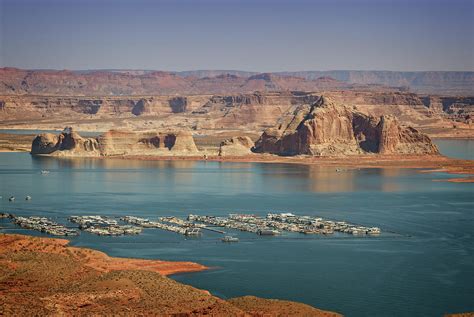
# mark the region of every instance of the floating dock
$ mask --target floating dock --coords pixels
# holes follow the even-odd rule
[[[269,213],[264,217],[248,214],[237,214],[233,213],[226,217],[190,214],[186,219],[175,217],[161,217],[156,221],[134,216],[123,216],[119,220],[127,224],[120,224],[118,220],[111,217],[97,215],[77,216],[72,216],[68,218],[70,222],[77,224],[80,230],[99,235],[115,236],[140,234],[144,228],[152,228],[164,230],[188,236],[198,236],[202,234],[202,229],[223,234],[227,233],[219,228],[226,228],[254,233],[259,235],[272,236],[278,235],[285,231],[306,234],[322,234],[327,235],[336,232],[357,236],[368,235],[379,235],[382,231],[377,227],[369,227],[353,224],[343,221],[336,221],[324,219],[320,217],[300,216],[289,213]],[[55,222],[45,217],[21,217],[6,213],[0,213],[0,218],[12,218],[13,222],[23,228],[35,230],[61,236],[77,235],[78,231]]]

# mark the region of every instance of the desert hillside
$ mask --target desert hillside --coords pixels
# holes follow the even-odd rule
[[[0,234],[0,315],[4,316],[53,315],[160,315],[199,316],[203,315],[222,316],[282,316],[288,314],[296,316],[341,316],[338,314],[320,310],[307,305],[288,301],[270,300],[253,297],[236,298],[226,301],[212,295],[206,291],[178,283],[165,276],[172,273],[204,270],[205,266],[187,262],[167,262],[155,260],[141,260],[113,258],[97,251],[81,248],[70,247],[67,240]]]

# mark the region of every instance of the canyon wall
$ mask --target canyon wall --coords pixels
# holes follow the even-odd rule
[[[472,123],[474,116],[474,97],[447,97],[431,96],[427,96],[422,98],[424,105],[429,108],[440,113],[445,113],[448,118],[457,122]]]
[[[287,110],[292,106],[306,104],[314,102],[319,94],[307,92],[288,91],[280,92],[256,92],[248,94],[200,95],[178,96],[129,96],[91,97],[57,96],[40,96],[30,95],[22,96],[0,95],[0,118],[9,119],[35,117],[52,117],[64,114],[75,114],[78,118],[85,117],[91,118],[95,117],[104,118],[118,116],[150,116],[186,113],[196,115],[217,112],[221,113],[223,117],[228,117],[223,123],[229,124],[233,116],[251,115],[259,116],[258,111],[266,106],[278,108],[280,112]],[[338,102],[359,107],[400,106],[407,106],[425,115],[440,114],[457,114],[459,119],[464,115],[471,114],[474,103],[474,97],[460,97],[420,96],[416,94],[407,92],[367,91],[325,91],[325,95]],[[243,109],[248,113],[239,113]]]
[[[14,129],[22,128],[51,129],[58,130],[67,125],[73,125],[84,131],[104,131],[114,129],[146,130],[155,129],[190,129],[204,135],[224,130],[236,130],[260,132],[275,125],[281,117],[290,117],[298,107],[314,103],[319,97],[320,93],[292,91],[280,91],[278,92],[257,92],[245,94],[204,95],[128,96],[84,97],[62,96],[0,96],[0,127]],[[471,123],[474,112],[474,97],[421,96],[410,92],[388,91],[378,91],[332,90],[323,93],[336,102],[355,107],[356,110],[369,116],[393,115],[403,124],[423,129],[434,135],[447,131],[457,136],[472,135]],[[448,131],[456,126],[456,134]]]
[[[209,128],[234,128],[245,127],[249,129],[259,129],[273,125],[282,115],[290,110],[297,105],[313,103],[318,97],[311,93],[291,92],[258,93],[250,94],[224,95],[216,95],[211,97],[207,103],[192,112],[195,115],[200,115],[212,119],[202,123],[200,127],[204,129]]]
[[[9,119],[23,119],[43,117],[51,117],[60,116],[66,114],[73,114],[77,119],[94,117],[103,118],[121,116],[151,116],[182,113],[191,111],[197,107],[202,106],[210,98],[206,96],[133,96],[111,97],[86,97],[64,96],[38,96],[34,95],[20,96],[0,96],[0,118]]]

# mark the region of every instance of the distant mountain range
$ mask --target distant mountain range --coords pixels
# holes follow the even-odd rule
[[[0,94],[91,95],[146,95],[169,94],[202,94],[245,93],[260,91],[266,92],[271,91],[291,90],[298,91],[351,90],[409,90],[423,94],[454,95],[474,95],[474,72],[431,71],[427,72],[362,71],[311,71],[260,73],[235,70],[205,70],[170,72],[147,70],[84,70],[80,71],[54,70],[25,70],[14,68],[0,68]]]
[[[284,72],[277,72],[271,73],[280,76],[288,76],[299,77],[311,80],[323,77],[330,77],[336,80],[350,84],[369,85],[373,84],[394,87],[408,87],[415,92],[424,93],[436,93],[461,94],[465,93],[470,94],[474,94],[474,72],[470,71],[424,71],[416,72],[394,71],[368,71],[362,70],[358,71],[348,70],[334,70],[332,71],[306,71]],[[216,76],[223,74],[230,74],[243,77],[251,76],[258,73],[245,71],[231,70],[198,70],[194,71],[189,71],[175,72],[181,77],[194,76],[198,78]]]

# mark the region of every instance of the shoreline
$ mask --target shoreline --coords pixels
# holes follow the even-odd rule
[[[100,272],[107,273],[118,270],[142,270],[160,273],[165,276],[182,273],[191,273],[203,271],[210,269],[210,268],[197,263],[184,261],[170,261],[112,257],[103,252],[86,248],[70,246],[70,240],[58,238],[30,236],[28,235],[0,233],[0,246],[4,249],[0,251],[0,255],[7,250],[15,252],[22,251],[43,252],[47,253],[60,254],[68,253],[81,260],[84,266],[90,267]],[[41,250],[34,244],[38,241],[41,244],[46,241],[51,245]],[[24,242],[29,239],[32,243],[24,245]],[[0,264],[2,263],[0,257]]]
[[[78,315],[139,315],[150,316],[158,313],[168,316],[199,316],[203,315],[218,316],[273,316],[290,315],[324,317],[340,317],[338,313],[321,310],[309,305],[292,301],[260,298],[252,296],[223,299],[213,295],[208,291],[178,282],[166,276],[172,274],[185,274],[210,269],[194,262],[179,262],[111,257],[100,251],[69,246],[69,240],[14,234],[0,233],[0,277],[0,298],[0,315],[10,316],[49,315],[73,316]],[[174,265],[171,274],[169,264]]]
[[[242,156],[194,155],[177,155],[173,156],[167,155],[116,155],[112,156],[86,155],[46,155],[48,154],[34,155],[40,157],[49,157],[63,159],[89,159],[114,160],[163,161],[215,162],[250,163],[281,164],[296,164],[323,167],[329,167],[349,169],[372,168],[398,168],[429,169],[421,172],[439,172],[457,175],[466,175],[466,177],[459,177],[448,179],[433,180],[436,181],[444,181],[460,183],[470,183],[474,182],[474,178],[468,175],[474,175],[474,160],[451,158],[441,154],[437,155],[380,155],[376,154],[348,156],[342,157],[335,157],[295,156],[281,156],[270,154],[263,154],[254,153]],[[7,150],[0,153],[23,153],[28,151],[19,150],[15,151]]]
[[[254,163],[277,164],[297,164],[324,167],[344,168],[349,169],[372,168],[400,168],[429,169],[425,172],[440,172],[458,175],[466,175],[465,178],[442,179],[438,181],[463,182],[474,182],[474,177],[467,177],[467,175],[474,175],[474,160],[467,160],[450,158],[442,155],[411,156],[409,155],[368,155],[341,157],[321,157],[299,156],[285,157],[267,154],[253,154],[244,156],[211,156],[206,158],[195,156],[176,156],[174,157],[137,155],[117,156],[113,158],[126,160],[130,159],[148,161],[188,161],[213,162]],[[110,157],[99,157],[102,159],[106,159]]]

